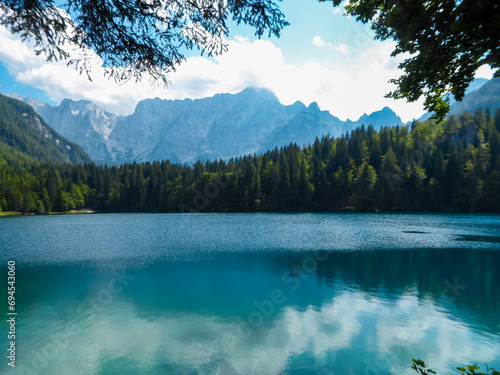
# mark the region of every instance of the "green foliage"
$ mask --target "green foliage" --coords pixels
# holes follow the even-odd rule
[[[486,365],[486,372],[475,372],[481,368],[476,365],[469,365],[462,367],[456,367],[460,374],[465,375],[500,375],[500,373],[494,369],[490,368]],[[430,369],[427,369],[428,366],[421,360],[412,359],[413,362],[412,367],[416,372],[422,375],[432,374],[436,374],[436,372]]]
[[[23,153],[17,149],[1,141],[0,142],[0,167],[4,167],[8,165],[14,165],[21,166],[27,163],[34,163],[35,161],[34,159]]]
[[[404,98],[411,102],[418,100],[421,96],[425,97],[424,107],[435,113],[434,117],[439,120],[443,119],[450,109],[449,93],[459,102],[464,96],[465,90],[473,79],[478,68],[486,64],[495,69],[500,68],[500,21],[500,9],[497,0],[469,1],[444,0],[440,1],[390,0],[352,0],[346,7],[346,13],[365,23],[370,22],[377,38],[383,40],[392,39],[396,41],[397,45],[391,56],[406,54],[410,55],[399,66],[406,73],[399,78],[390,81],[397,85],[397,89],[386,96],[398,99]],[[334,5],[339,5],[341,0],[333,0]]]
[[[36,208],[35,212],[38,214],[41,214],[46,212],[45,209],[45,207],[42,201],[41,200],[37,200],[36,203]]]
[[[366,162],[364,162],[359,169],[356,177],[353,182],[353,190],[354,192],[351,196],[350,203],[358,209],[364,211],[370,211],[374,209],[375,201],[375,191],[377,179],[377,174],[374,168]]]
[[[38,54],[45,54],[48,60],[67,59],[72,46],[80,47],[80,57],[73,56],[70,62],[90,77],[90,70],[88,48],[92,49],[102,60],[106,73],[116,81],[139,80],[145,72],[168,84],[167,74],[185,60],[182,50],[196,48],[210,56],[220,54],[228,49],[224,39],[229,33],[227,21],[230,17],[239,24],[244,23],[256,29],[255,34],[260,37],[267,31],[271,35],[279,36],[282,29],[288,24],[275,1],[269,0],[188,1],[166,2],[160,0],[142,1],[128,1],[122,0],[93,2],[73,0],[55,4],[52,0],[1,0],[0,5],[0,23],[23,38],[33,40]],[[386,96],[394,98],[404,98],[412,102],[424,96],[424,106],[435,113],[435,119],[443,119],[449,110],[449,95],[460,101],[479,67],[487,65],[495,69],[500,68],[500,21],[500,9],[496,0],[470,1],[445,0],[428,2],[411,0],[352,0],[346,7],[346,13],[365,23],[370,22],[377,38],[382,40],[393,39],[398,43],[392,55],[410,54],[399,66],[406,74],[390,82],[397,84],[397,89]],[[330,0],[337,7],[342,0]],[[70,19],[60,9],[71,15]]]
[[[416,372],[422,375],[435,374],[437,373],[430,369],[427,369],[427,365],[421,360],[418,360],[412,359],[413,362],[412,367]]]
[[[6,26],[12,32],[20,34],[23,39],[33,39],[38,54],[45,54],[48,60],[68,59],[72,46],[80,47],[81,57],[71,56],[70,64],[76,62],[77,68],[89,75],[90,71],[88,48],[92,49],[101,59],[108,75],[118,81],[139,80],[145,72],[168,83],[166,75],[185,59],[182,53],[184,49],[192,49],[196,48],[209,55],[219,54],[228,49],[224,39],[228,34],[227,19],[231,18],[239,24],[243,23],[255,28],[257,36],[262,36],[266,31],[279,37],[281,29],[288,24],[276,4],[269,0],[189,1],[163,1],[159,0],[143,1],[99,1],[71,0],[55,3],[51,0],[1,0],[0,5],[0,25]],[[70,20],[56,5],[72,16]]]
[[[80,146],[70,142],[49,127],[35,112],[30,106],[20,101],[0,95],[0,165],[2,165],[1,159],[10,164],[22,162],[29,162],[33,160],[44,162],[74,163],[74,164],[92,161],[89,157]]]
[[[126,164],[110,167],[89,163],[74,166],[67,164],[42,164],[24,156],[10,146],[0,148],[0,204],[3,210],[44,213],[84,209],[108,212],[199,212],[252,211],[325,211],[348,210],[371,211],[451,211],[500,212],[500,139],[492,118],[487,125],[487,116],[479,112],[474,115],[464,114],[438,125],[431,121],[393,128],[383,128],[376,133],[371,126],[354,129],[351,133],[335,139],[326,136],[305,147],[293,144],[258,155],[245,156],[225,161],[198,161],[191,166],[172,164],[168,161]]]
[[[23,211],[25,213],[31,213],[36,211],[37,207],[36,202],[38,199],[36,193],[32,192],[27,192],[24,194]]]

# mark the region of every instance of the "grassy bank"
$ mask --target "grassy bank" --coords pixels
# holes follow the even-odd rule
[[[62,212],[52,212],[48,214],[48,215],[56,215],[77,214],[90,214],[94,213],[94,210],[70,210],[72,211]],[[15,211],[5,211],[0,212],[0,217],[3,216],[9,216],[28,215],[40,215],[38,214],[32,213],[28,213],[28,214]],[[39,214],[42,215],[47,215],[47,214]]]
[[[14,216],[22,214],[20,212],[10,211],[2,211],[1,213],[0,211],[0,216]]]

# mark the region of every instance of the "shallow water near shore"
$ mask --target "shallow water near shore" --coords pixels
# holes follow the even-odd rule
[[[16,369],[10,368],[5,357],[0,363],[1,374],[392,374],[417,374],[411,370],[411,358],[420,358],[442,374],[452,374],[456,366],[472,363],[500,367],[500,215],[357,214],[95,214],[89,215],[0,217],[0,274],[7,278],[7,261],[16,261]],[[2,347],[8,348],[6,318],[0,322]],[[8,309],[6,293],[0,305],[5,317]]]

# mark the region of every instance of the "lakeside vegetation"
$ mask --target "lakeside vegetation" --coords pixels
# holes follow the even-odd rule
[[[225,161],[198,161],[191,166],[174,164],[168,161],[126,164],[119,166],[104,166],[91,163],[80,165],[41,163],[20,155],[5,144],[0,150],[0,210],[27,213],[47,213],[87,209],[103,212],[214,212],[263,211],[330,211],[343,210],[380,211],[409,211],[500,212],[500,109],[493,117],[488,111],[478,110],[475,114],[465,113],[457,117],[451,116],[439,125],[430,121],[376,131],[372,126],[358,128],[336,139],[326,136],[305,147],[293,144],[258,155],[245,156]]]
[[[500,372],[496,371],[496,370],[485,365],[486,369],[486,372],[477,372],[475,371],[482,369],[476,365],[466,365],[468,366],[457,367],[457,369],[461,375],[500,375]],[[413,363],[411,368],[417,372],[418,374],[425,375],[438,374],[431,369],[428,369],[426,364],[422,360],[418,360],[412,359]]]

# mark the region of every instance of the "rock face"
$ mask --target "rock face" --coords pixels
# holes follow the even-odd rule
[[[51,128],[35,110],[29,105],[11,97],[0,95],[0,145],[5,145],[12,149],[24,154],[35,160],[43,162],[53,162],[80,164],[92,161],[89,157],[82,148],[83,147],[69,141]]]
[[[112,154],[108,151],[106,142],[112,130],[120,119],[120,116],[108,112],[89,101],[73,101],[69,99],[63,100],[59,106],[53,107],[45,103],[29,98],[24,101],[33,107],[41,117],[58,132],[74,142],[80,144],[93,160],[102,161],[112,161]]]
[[[316,102],[307,107],[301,102],[283,106],[270,90],[258,88],[248,88],[237,94],[218,94],[210,98],[177,100],[148,99],[140,102],[131,116],[119,116],[109,113],[90,102],[65,99],[58,108],[32,99],[25,99],[53,128],[69,139],[80,144],[95,161],[108,163],[137,162],[169,159],[173,162],[188,163],[202,159],[227,159],[245,154],[262,152],[294,142],[300,145],[305,145],[324,135],[338,136],[363,124],[367,126],[371,124],[377,129],[381,126],[394,126],[402,123],[401,119],[387,107],[370,115],[365,115],[355,122],[349,120],[345,122],[320,109]]]
[[[297,113],[306,108],[301,102],[290,106],[283,106],[270,91],[261,89],[247,89],[235,95],[219,94],[211,98],[192,100],[165,100],[155,99],[142,101],[138,104],[134,113],[118,123],[110,135],[112,146],[120,156],[125,155],[127,160],[131,158],[138,161],[169,159],[175,162],[189,162],[197,159],[218,158],[226,159],[248,153],[261,151],[268,141],[264,136],[278,125],[285,123]]]

